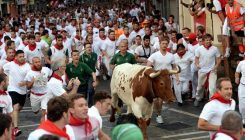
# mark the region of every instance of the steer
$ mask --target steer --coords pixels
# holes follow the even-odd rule
[[[170,74],[175,74],[179,72],[179,68],[176,70],[161,70],[157,71],[150,67],[139,65],[134,65],[126,63],[116,66],[113,72],[110,87],[111,87],[112,101],[112,113],[110,119],[111,123],[115,121],[116,108],[118,108],[118,102],[119,98],[127,105],[128,109],[128,113],[132,113],[136,116],[138,124],[142,131],[145,139],[148,139],[146,132],[146,127],[150,124],[150,120],[153,112],[153,98],[160,98],[167,102],[173,102],[175,99],[171,86]]]

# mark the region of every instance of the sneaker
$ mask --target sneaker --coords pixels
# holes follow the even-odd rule
[[[163,122],[162,115],[161,117],[160,115],[156,117],[156,121],[158,124],[162,124]]]
[[[197,107],[199,106],[199,101],[196,99],[194,102],[194,106]]]
[[[18,136],[23,132],[17,127],[15,129],[14,127],[13,134],[13,135],[17,137]]]
[[[178,105],[179,107],[183,106],[183,103],[178,102]]]
[[[103,76],[103,79],[104,81],[108,79],[107,78],[104,74]]]

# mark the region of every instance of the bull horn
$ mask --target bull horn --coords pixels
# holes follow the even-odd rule
[[[161,71],[159,69],[159,71],[152,73],[149,75],[151,78],[155,78],[160,75]]]
[[[169,74],[175,74],[180,73],[181,69],[178,65],[176,69],[177,70],[169,70]]]

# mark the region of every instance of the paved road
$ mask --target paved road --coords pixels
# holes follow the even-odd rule
[[[165,123],[162,125],[157,125],[155,121],[155,115],[153,115],[153,118],[149,127],[148,128],[148,134],[150,138],[150,140],[181,140],[208,140],[209,136],[207,132],[203,131],[198,131],[196,128],[197,120],[200,113],[202,109],[202,107],[198,108],[196,108],[192,106],[192,102],[186,102],[183,107],[178,107],[175,103],[168,105],[164,105],[164,107],[162,113],[163,118]],[[19,125],[23,132],[17,139],[18,140],[26,140],[28,136],[29,133],[33,130],[38,127],[38,123],[40,118],[40,114],[36,115],[34,115],[31,111],[30,105],[28,101],[23,111],[20,114],[20,121]],[[109,115],[103,117],[103,130],[108,134],[110,134],[112,129],[115,124],[113,123],[108,122],[108,119]],[[96,90],[104,90],[109,91],[109,81],[103,81],[100,85]]]

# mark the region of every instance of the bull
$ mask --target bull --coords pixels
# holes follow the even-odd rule
[[[138,125],[142,131],[145,139],[148,139],[146,131],[147,127],[150,123],[151,118],[153,111],[153,102],[154,98],[160,98],[166,102],[171,102],[176,101],[171,87],[171,82],[170,75],[179,73],[180,71],[179,67],[175,70],[161,70],[157,71],[150,67],[139,65],[134,65],[126,63],[116,66],[114,69],[110,85],[112,98],[112,109],[110,119],[111,123],[115,121],[116,108],[118,108],[118,102],[120,99],[127,105],[128,113],[132,113],[136,116]]]

